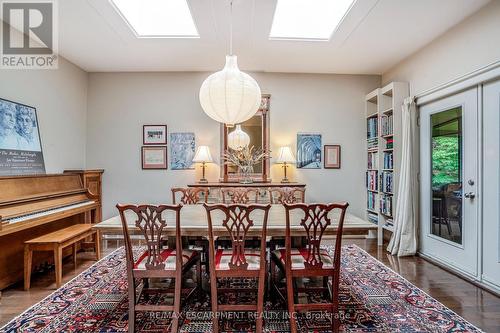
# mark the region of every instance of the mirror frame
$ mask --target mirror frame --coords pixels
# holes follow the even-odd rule
[[[262,101],[260,106],[255,115],[261,116],[262,126],[262,149],[269,152],[270,130],[269,120],[270,94],[262,94]],[[221,124],[221,158],[220,160],[223,164],[221,168],[220,182],[230,183],[239,182],[241,178],[236,174],[228,174],[228,167],[224,162],[223,154],[228,148],[227,138],[228,132],[228,128],[225,124]],[[254,182],[271,182],[270,176],[270,158],[265,158],[262,162],[262,172],[250,174]]]

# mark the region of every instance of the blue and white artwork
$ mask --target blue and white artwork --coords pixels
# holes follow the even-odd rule
[[[35,108],[30,107],[22,104],[0,99],[0,149],[30,151],[37,152],[41,152],[41,147],[40,143],[38,125]]]
[[[175,170],[194,169],[192,160],[193,160],[195,153],[195,133],[184,132],[186,133],[170,133],[170,166],[171,170]]]
[[[297,168],[312,169],[321,169],[322,153],[322,141],[321,134],[299,133],[297,135]]]
[[[0,99],[0,175],[36,174],[45,173],[45,170],[37,117],[35,108],[23,104],[10,101],[4,99]]]

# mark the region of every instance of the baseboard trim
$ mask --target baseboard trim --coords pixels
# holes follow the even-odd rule
[[[431,257],[422,253],[418,252],[417,255],[429,262],[454,275],[492,294],[500,298],[500,291],[492,286],[472,278],[465,274],[455,269],[450,267]]]

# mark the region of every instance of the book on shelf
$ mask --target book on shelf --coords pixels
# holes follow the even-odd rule
[[[390,138],[386,140],[386,149],[393,149],[394,145],[394,139],[392,138]]]
[[[367,195],[367,209],[369,210],[376,211],[377,193],[375,192],[368,192]]]
[[[378,152],[368,152],[367,164],[367,168],[370,169],[377,169],[379,164],[378,161]]]
[[[378,171],[374,170],[370,171],[367,171],[366,174],[366,186],[368,190],[374,191],[378,191],[378,180],[377,182],[378,175]]]
[[[393,219],[391,218],[389,219],[387,219],[385,223],[386,226],[393,227],[394,225]]]
[[[381,195],[380,198],[379,202],[379,206],[380,210],[379,211],[383,214],[387,216],[392,216],[392,205],[393,197],[390,195]]]
[[[382,116],[380,121],[381,133],[382,136],[392,135],[393,133],[393,116],[392,114],[390,115],[386,115]]]
[[[394,163],[393,156],[393,152],[384,152],[383,160],[384,158],[383,167],[385,169],[393,169]]]
[[[393,193],[393,172],[391,171],[382,171],[380,175],[380,185],[379,187],[382,192],[391,193]]]
[[[367,140],[367,145],[368,149],[375,148],[379,147],[378,146],[378,138],[374,137],[376,138],[371,138]]]
[[[367,217],[368,221],[374,224],[378,225],[378,214],[372,212],[368,212],[367,215]]]
[[[375,138],[378,136],[378,117],[372,117],[367,119],[367,137],[368,139]]]

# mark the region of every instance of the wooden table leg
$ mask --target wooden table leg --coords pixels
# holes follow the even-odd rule
[[[32,266],[32,255],[33,253],[29,245],[25,245],[24,250],[24,290],[27,290],[26,291],[30,289],[30,282]]]
[[[95,243],[95,249],[96,259],[99,260],[100,260],[101,256],[100,238],[100,234],[99,230],[96,230],[94,237],[95,239],[94,245]]]
[[[54,249],[54,258],[55,266],[56,284],[56,288],[60,288],[60,287],[62,283],[62,248],[58,245],[56,245]]]

